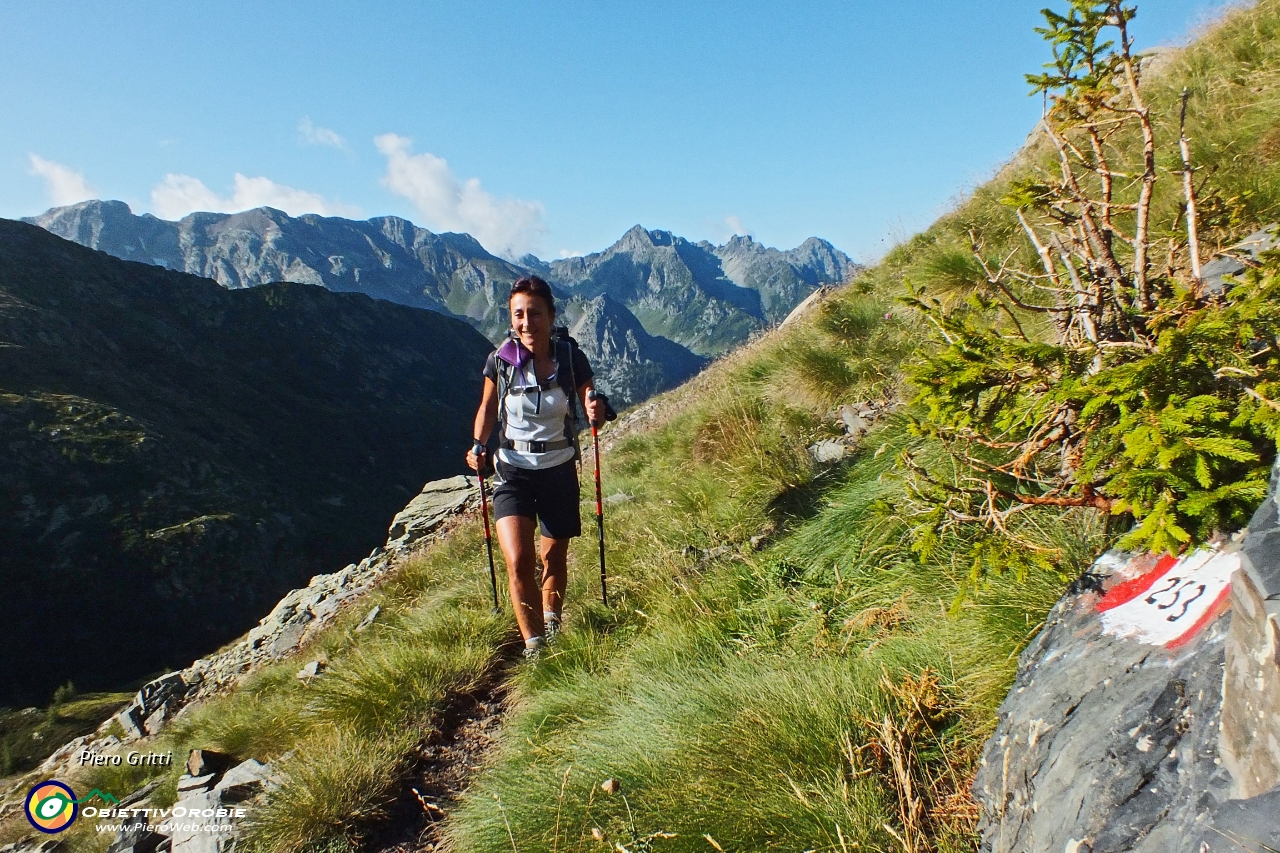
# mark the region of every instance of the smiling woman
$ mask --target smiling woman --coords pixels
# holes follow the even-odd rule
[[[573,462],[578,456],[574,426],[580,411],[594,424],[603,421],[605,402],[592,392],[592,368],[572,337],[552,334],[556,315],[552,291],[544,280],[533,275],[516,280],[510,294],[511,336],[486,360],[482,398],[475,420],[474,445],[466,460],[475,471],[483,471],[487,455],[486,445],[496,425],[499,429],[493,513],[508,573],[510,596],[528,656],[535,658],[544,641],[554,641],[559,632],[567,577],[567,554],[571,539],[581,535],[578,477]],[[542,578],[535,582],[534,523],[540,525]]]

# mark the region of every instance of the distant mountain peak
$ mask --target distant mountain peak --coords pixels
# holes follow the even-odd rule
[[[670,232],[636,225],[604,251],[548,263],[551,281],[571,294],[587,300],[606,294],[635,314],[650,334],[663,336],[703,355],[715,355],[735,346],[754,330],[780,321],[818,286],[843,282],[858,265],[825,241],[812,239],[789,251],[767,248],[748,235],[734,235],[721,247],[705,241],[693,243]]]

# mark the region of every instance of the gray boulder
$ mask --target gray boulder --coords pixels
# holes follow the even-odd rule
[[[202,816],[225,806],[218,791],[203,791],[182,797],[174,806],[172,822],[175,828],[171,836],[171,853],[219,853],[231,847],[235,833],[234,823],[223,823],[223,819]],[[228,831],[212,830],[208,827],[231,826]]]
[[[459,475],[454,477],[427,483],[419,494],[394,518],[388,534],[389,545],[403,547],[433,532],[445,518],[458,513],[479,502],[479,493],[472,478]]]
[[[216,774],[210,773],[199,776],[194,776],[183,774],[179,779],[177,785],[177,791],[179,795],[184,795],[196,792],[205,792],[212,788],[216,778]]]
[[[822,465],[834,464],[842,460],[846,454],[847,449],[845,444],[840,440],[828,439],[816,443],[808,447],[808,453],[815,463]]]
[[[1272,225],[1251,234],[1239,243],[1228,248],[1202,266],[1201,277],[1206,291],[1213,293],[1220,293],[1229,287],[1226,276],[1238,276],[1250,267],[1257,267],[1260,253],[1275,248],[1280,242],[1277,237],[1277,226]]]
[[[214,792],[220,792],[224,799],[242,800],[262,789],[270,777],[271,768],[253,759],[248,759],[229,770],[214,786]]]
[[[1272,603],[1262,595],[1276,567],[1269,561],[1270,539],[1278,530],[1274,497],[1268,497],[1239,545],[1227,543],[1213,559],[1187,555],[1177,562],[1113,552],[1103,556],[1051,611],[1040,634],[1023,653],[1014,685],[1001,707],[996,731],[986,746],[973,789],[981,808],[981,849],[993,853],[1064,850],[1081,853],[1219,853],[1280,848],[1280,778],[1269,745],[1280,730],[1280,663],[1274,656]],[[1240,846],[1233,839],[1246,839],[1254,846]]]
[[[1216,734],[1220,719],[1223,650],[1230,616],[1218,617],[1198,641],[1176,653],[1103,632],[1096,591],[1067,595],[1051,612],[1039,635],[1023,654],[1014,686],[1000,709],[997,730],[988,742],[973,789],[982,808],[982,849],[994,853],[1016,853],[1033,850],[1167,852],[1189,849],[1181,846],[1228,795],[1231,780],[1216,762]]]
[[[371,626],[377,618],[380,612],[380,605],[375,605],[367,614],[355,628],[355,632],[362,632]]]

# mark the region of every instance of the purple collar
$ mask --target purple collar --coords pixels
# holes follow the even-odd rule
[[[497,357],[520,370],[525,362],[532,358],[532,353],[517,340],[510,338],[497,350]]]

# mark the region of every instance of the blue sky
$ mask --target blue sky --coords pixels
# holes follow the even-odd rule
[[[362,218],[393,213],[436,231],[468,230],[495,252],[553,257],[603,249],[636,223],[718,243],[736,231],[785,249],[817,234],[864,261],[927,224],[1016,150],[1040,115],[1022,77],[1050,58],[1034,28],[1043,2],[814,0],[801,4],[758,2],[471,2],[137,2],[114,4],[51,1],[0,5],[0,217],[28,216],[79,197],[121,198],[138,211],[175,218],[192,209],[241,209],[259,204]],[[1217,0],[1146,0],[1133,27],[1140,48],[1178,42],[1223,7]]]

